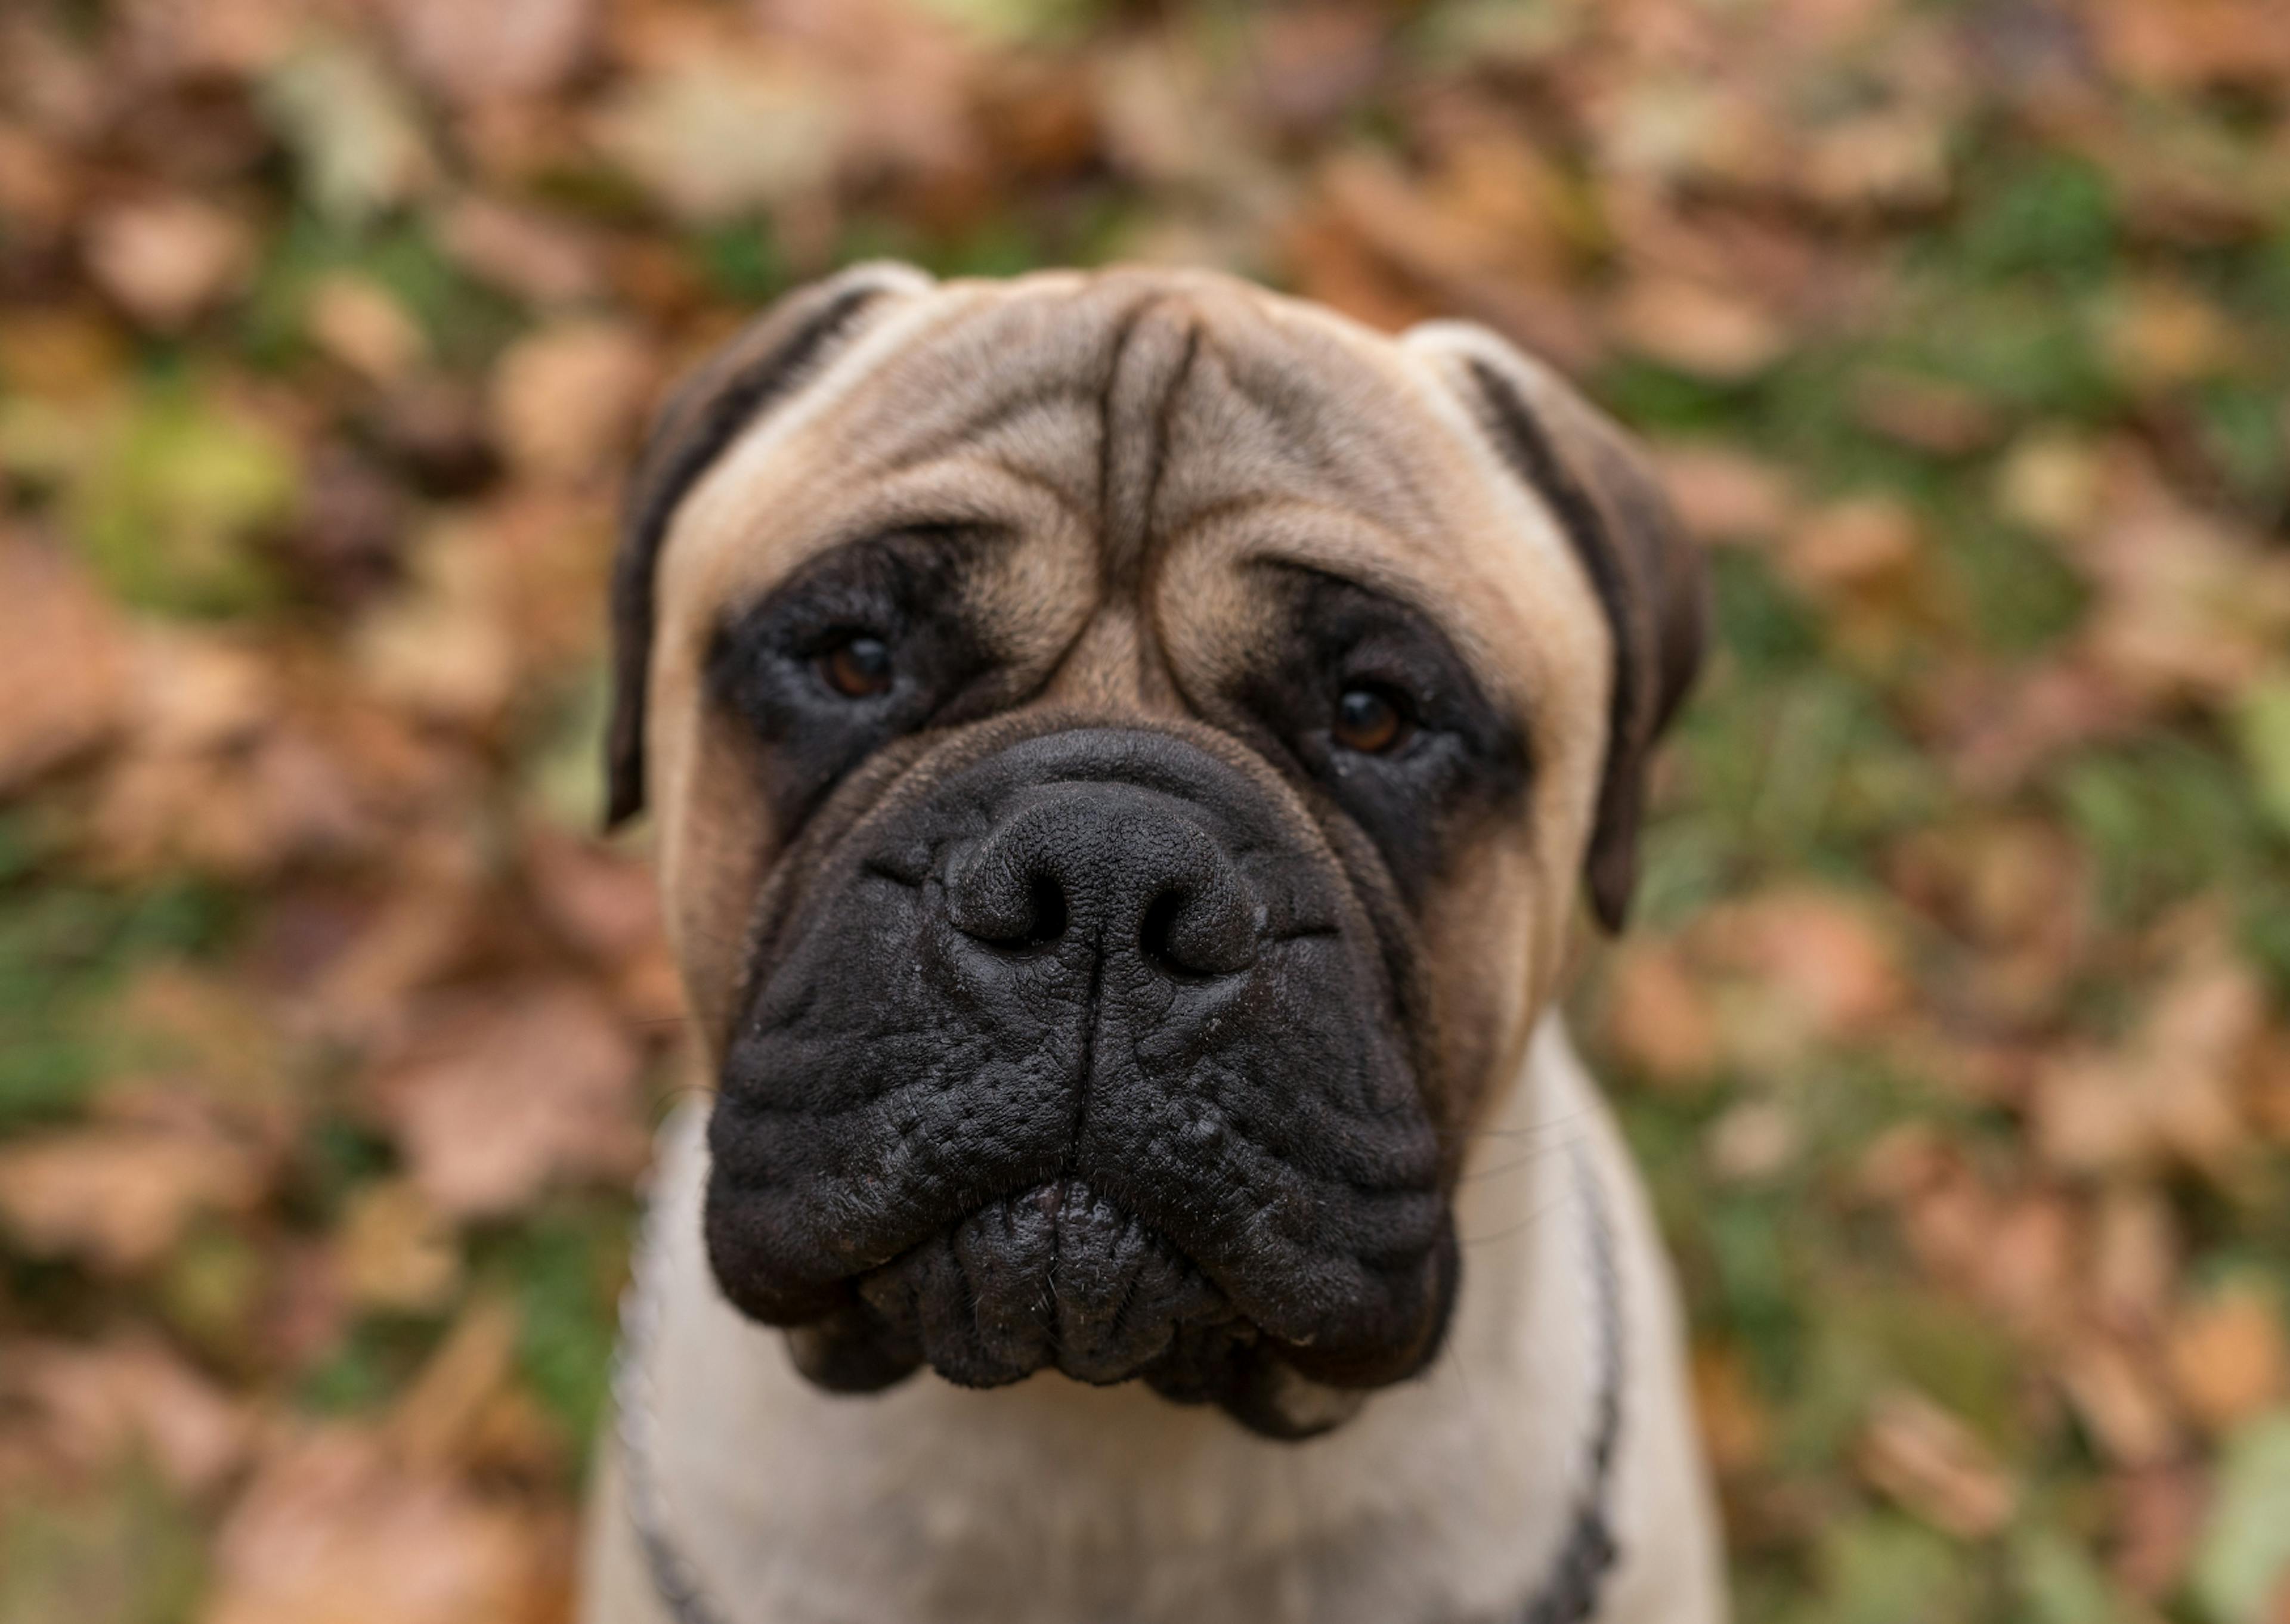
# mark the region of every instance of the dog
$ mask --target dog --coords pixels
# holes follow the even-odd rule
[[[1677,1297],[1638,1179],[1553,1005],[1581,904],[1615,930],[1629,902],[1650,750],[1702,659],[1701,568],[1630,442],[1550,372],[1485,329],[1432,322],[1395,338],[1221,274],[1138,268],[949,283],[877,263],[787,295],[671,395],[637,465],[614,580],[609,820],[651,810],[667,924],[710,1087],[665,1124],[589,1515],[581,1607],[589,1624],[1708,1624],[1726,1614],[1718,1537],[1686,1397]]]

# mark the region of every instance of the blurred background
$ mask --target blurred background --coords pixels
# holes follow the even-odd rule
[[[1543,351],[1645,436],[1716,572],[1723,649],[1669,752],[1638,926],[1617,945],[1586,941],[1574,1005],[1655,1187],[1694,1318],[1695,1376],[1750,1623],[2290,1621],[2290,15],[2278,0],[1316,0],[1284,7],[1027,0],[11,0],[0,5],[0,1624],[542,1624],[566,1617],[578,1485],[599,1410],[647,1130],[686,1076],[641,841],[598,841],[602,599],[620,467],[662,380],[787,285],[856,257],[898,253],[948,275],[1135,257],[1228,266],[1386,325],[1469,315]]]

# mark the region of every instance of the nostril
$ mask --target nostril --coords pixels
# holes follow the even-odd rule
[[[1205,980],[1245,969],[1254,958],[1253,917],[1249,910],[1235,907],[1236,899],[1213,885],[1205,896],[1181,887],[1171,887],[1156,895],[1141,916],[1139,928],[1139,950],[1145,962],[1163,974],[1180,981]]]
[[[1050,948],[1062,938],[1069,926],[1069,908],[1064,889],[1053,871],[1028,873],[990,861],[974,868],[950,886],[949,914],[957,928],[975,941],[1010,953],[1029,953]]]
[[[1187,900],[1181,892],[1171,890],[1161,892],[1149,906],[1140,924],[1140,950],[1146,962],[1162,972],[1178,979],[1199,979],[1205,972],[1183,962],[1175,948],[1172,936]]]
[[[1029,888],[1029,922],[1023,936],[1015,945],[1029,949],[1045,948],[1056,942],[1065,932],[1069,916],[1064,891],[1053,876],[1037,875]]]

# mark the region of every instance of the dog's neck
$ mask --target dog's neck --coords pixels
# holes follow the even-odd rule
[[[960,1390],[926,1374],[874,1398],[829,1396],[796,1375],[781,1336],[740,1318],[716,1291],[699,1244],[702,1108],[688,1107],[664,1133],[650,1242],[639,1264],[654,1320],[633,1354],[649,1512],[724,1624],[888,1618],[1069,1624],[1076,1619],[1361,1621],[1515,1620],[1582,1556],[1581,1508],[1597,1476],[1603,1408],[1616,1403],[1613,1303],[1601,1304],[1594,1229],[1618,1164],[1604,1114],[1554,1017],[1470,1148],[1456,1205],[1466,1262],[1447,1348],[1426,1376],[1374,1396],[1357,1420],[1302,1445],[1262,1440],[1212,1407],[1177,1407],[1137,1384],[1097,1390],[1048,1374],[992,1393]]]

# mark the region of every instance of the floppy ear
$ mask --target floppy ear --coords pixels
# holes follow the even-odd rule
[[[1707,580],[1701,558],[1629,436],[1549,369],[1488,331],[1467,323],[1426,323],[1405,336],[1408,345],[1434,356],[1511,470],[1549,507],[1588,574],[1612,628],[1614,659],[1608,741],[1586,864],[1587,884],[1597,916],[1610,932],[1621,928],[1634,887],[1649,752],[1700,670],[1707,634]]]
[[[895,297],[926,291],[932,279],[910,267],[885,262],[861,265],[784,297],[741,331],[677,385],[656,416],[629,484],[611,594],[613,693],[606,752],[608,831],[642,811],[645,796],[645,725],[659,556],[676,509],[685,495],[735,439],[822,372],[831,358]]]

